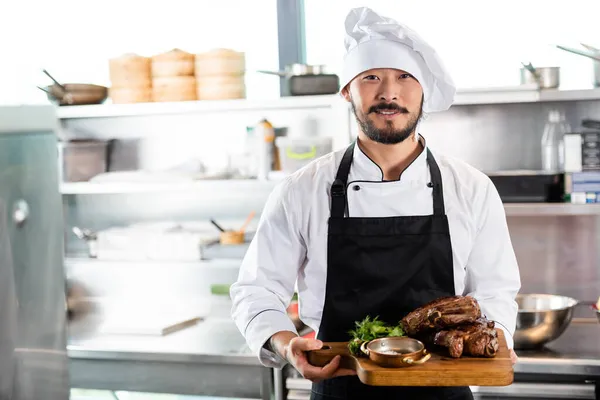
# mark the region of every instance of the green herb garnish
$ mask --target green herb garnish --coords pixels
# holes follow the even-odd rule
[[[360,355],[360,346],[365,342],[384,337],[392,337],[405,336],[403,328],[400,324],[393,326],[389,326],[387,325],[377,317],[373,318],[369,316],[359,322],[355,322],[355,329],[350,331],[351,339],[348,345],[349,351],[354,355]]]

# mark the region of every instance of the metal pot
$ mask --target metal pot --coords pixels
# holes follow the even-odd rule
[[[530,62],[529,64],[524,64],[520,71],[520,78],[521,84],[537,84],[542,89],[558,88],[560,83],[560,67],[533,67]]]
[[[594,87],[600,87],[600,49],[593,47],[588,45],[582,44],[588,51],[581,50],[559,45],[557,45],[557,48],[568,52],[586,57],[594,60],[593,66],[594,70]]]
[[[412,338],[404,337],[387,337],[370,341],[362,344],[361,351],[372,361],[379,366],[395,368],[416,365],[425,363],[431,356],[425,348],[424,344],[420,341]]]
[[[327,73],[324,65],[291,64],[287,66],[284,71],[257,71],[259,72],[278,76],[282,78],[282,83],[283,95],[288,96],[318,95],[335,94],[339,89],[339,76]]]
[[[517,317],[514,339],[515,349],[521,349],[536,348],[554,340],[564,333],[572,320],[574,307],[579,304],[579,301],[569,297],[546,294],[519,294],[516,299],[519,309]]]
[[[294,76],[315,75],[319,75],[326,74],[325,67],[324,65],[312,65],[296,63],[295,64],[287,65],[284,71],[267,71],[261,70],[257,72],[275,75],[288,78]]]

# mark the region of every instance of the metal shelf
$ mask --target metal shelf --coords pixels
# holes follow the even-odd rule
[[[219,190],[226,190],[235,187],[236,190],[272,190],[280,180],[278,179],[263,181],[249,179],[245,180],[235,180],[203,180],[181,183],[91,183],[87,182],[69,183],[63,183],[60,188],[60,192],[65,195],[123,194],[142,193],[164,193],[178,191],[205,191],[209,193],[214,193]],[[600,215],[600,204],[542,203],[504,203],[505,211],[507,216],[551,216],[570,215],[574,216],[581,215]]]
[[[539,90],[536,86],[525,85],[516,87],[475,89],[458,91],[454,105],[498,104],[509,103],[522,103],[545,102],[593,100],[600,100],[600,89],[596,88],[589,88],[573,90],[549,89]]]
[[[120,104],[110,104],[75,106],[64,106],[55,108],[58,119],[101,118],[114,117],[140,116],[178,114],[226,112],[268,110],[283,110],[321,108],[330,108],[341,105],[347,105],[341,96],[337,95],[305,96],[296,96],[284,97],[266,100],[250,100],[246,99],[211,101],[191,101],[179,102]],[[540,90],[534,85],[523,85],[510,87],[458,89],[454,106],[469,105],[545,102],[558,101],[600,100],[600,88],[589,88],[574,90],[546,89]]]
[[[221,189],[230,189],[234,186],[236,190],[243,190],[247,189],[256,190],[268,190],[273,188],[280,181],[276,179],[264,181],[252,179],[228,180],[199,180],[186,182],[168,183],[133,183],[129,182],[109,183],[78,182],[72,183],[62,183],[60,186],[60,193],[67,195],[102,194],[120,194],[143,193],[171,192],[176,191],[195,191],[200,190],[209,192]]]
[[[505,203],[504,206],[507,217],[520,216],[573,216],[600,215],[600,204],[582,204],[560,203]]]
[[[285,97],[267,100],[249,100],[245,99],[210,101],[156,102],[125,104],[113,104],[109,103],[97,105],[71,106],[57,107],[57,115],[59,119],[100,118],[130,116],[164,115],[173,114],[208,113],[220,112],[276,110],[304,109],[317,108],[330,108],[338,104],[343,104],[344,100],[339,95],[324,95],[320,96],[305,96]]]

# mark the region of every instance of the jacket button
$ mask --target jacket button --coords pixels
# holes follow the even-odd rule
[[[353,188],[354,191],[358,191],[360,190],[360,186],[358,185],[354,185]]]

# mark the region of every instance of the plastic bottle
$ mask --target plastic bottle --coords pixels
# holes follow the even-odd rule
[[[570,125],[566,122],[564,114],[557,110],[551,110],[548,116],[548,120],[545,126],[541,142],[542,154],[542,170],[546,172],[555,173],[564,172],[564,135],[570,131]]]
[[[267,180],[273,165],[273,145],[275,137],[275,134],[273,126],[267,119],[262,119],[255,129],[258,146],[258,160],[257,179],[262,180]]]

